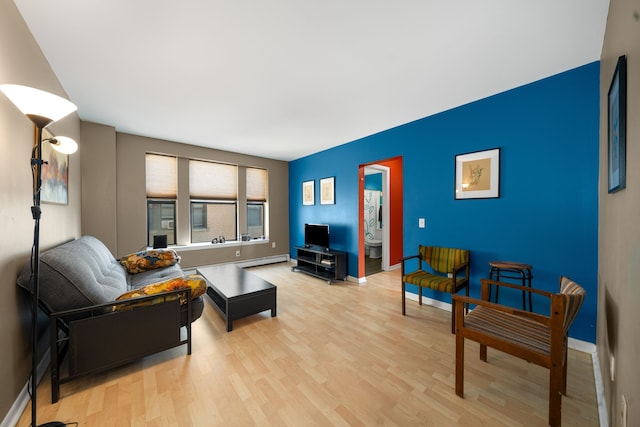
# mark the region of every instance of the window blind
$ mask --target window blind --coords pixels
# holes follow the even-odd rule
[[[145,162],[146,184],[146,191],[147,197],[158,198],[170,198],[175,199],[177,196],[177,158],[169,156],[153,154],[146,154]]]
[[[248,201],[256,201],[267,202],[267,171],[264,169],[246,167],[246,197]]]
[[[191,199],[216,200],[237,200],[237,189],[238,184],[237,175],[237,166],[233,165],[195,160],[189,160],[189,189]]]

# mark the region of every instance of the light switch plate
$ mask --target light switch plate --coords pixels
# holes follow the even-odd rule
[[[425,218],[419,218],[419,228],[425,228],[426,226],[426,222]]]

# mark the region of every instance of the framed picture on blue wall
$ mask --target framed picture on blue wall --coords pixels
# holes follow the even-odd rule
[[[455,186],[454,190],[455,198],[456,199],[500,198],[500,148],[493,149],[456,155],[455,160]]]
[[[618,58],[617,63],[608,93],[608,193],[614,193],[626,187],[626,92],[627,84],[626,61],[626,56],[623,55]]]
[[[315,205],[315,198],[314,191],[315,187],[315,183],[314,179],[309,181],[304,181],[302,184],[302,197],[303,205]]]
[[[324,178],[320,180],[320,204],[324,205],[327,204],[335,204],[335,177],[330,177],[328,178]]]

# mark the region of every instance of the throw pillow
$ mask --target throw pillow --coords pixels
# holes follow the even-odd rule
[[[191,299],[194,299],[204,294],[206,290],[206,281],[202,276],[194,274],[192,275],[176,278],[163,282],[149,285],[127,292],[117,297],[115,301],[120,301],[133,298],[158,294],[163,292],[191,288]],[[164,301],[165,297],[161,297],[138,304],[123,306],[116,306],[115,310],[129,308],[136,305],[148,305],[158,303]],[[187,303],[185,296],[180,294],[180,303],[183,304]],[[169,299],[175,299],[179,295],[172,295]]]
[[[119,261],[130,275],[150,270],[168,267],[173,265],[179,262],[179,256],[175,251],[170,249],[171,250],[149,250],[133,253],[122,257]]]

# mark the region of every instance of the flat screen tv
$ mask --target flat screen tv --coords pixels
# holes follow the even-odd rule
[[[329,230],[329,224],[305,224],[304,235],[304,242],[306,247],[319,247],[323,249],[327,249],[330,247]]]

